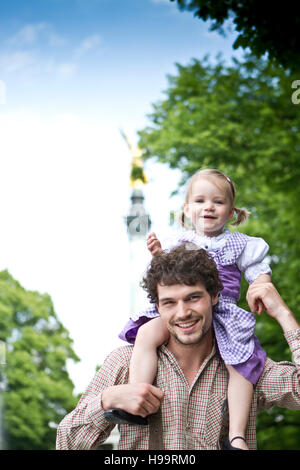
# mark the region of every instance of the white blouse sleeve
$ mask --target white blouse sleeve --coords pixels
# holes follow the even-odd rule
[[[260,274],[267,274],[271,275],[272,273],[267,255],[269,249],[269,245],[261,238],[254,237],[250,237],[242,253],[239,257],[236,262],[238,267],[244,274],[246,280],[250,285]]]
[[[165,234],[164,237],[162,237],[160,241],[161,241],[162,249],[167,252],[179,245],[181,242],[182,244],[182,236],[181,232],[170,232],[172,233]]]

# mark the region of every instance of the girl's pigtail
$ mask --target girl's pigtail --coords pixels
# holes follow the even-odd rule
[[[240,209],[235,207],[234,210],[235,214],[236,212],[236,216],[235,220],[229,225],[236,226],[240,225],[245,222],[246,222],[251,213],[245,209]]]
[[[185,215],[183,210],[180,210],[176,215],[176,223],[177,223],[181,226],[186,229],[191,229],[191,227],[189,223],[188,224],[187,219]]]
[[[179,224],[183,227],[185,227],[185,218],[184,211],[182,210],[180,210],[177,215],[177,220]]]

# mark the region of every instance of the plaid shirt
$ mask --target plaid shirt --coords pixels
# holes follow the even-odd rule
[[[174,356],[164,345],[159,350],[158,371],[155,384],[166,392],[161,407],[163,438],[163,445],[166,450],[209,450],[217,449],[222,425],[222,406],[227,394],[228,373],[223,362],[214,348],[201,367],[191,387]],[[128,369],[133,346],[124,346],[111,353],[95,376],[74,410],[63,419],[58,428],[57,437],[57,449],[95,449],[107,439],[114,426],[106,422],[101,404],[101,392],[109,386],[126,383],[128,378]],[[300,409],[300,329],[284,334],[292,352],[294,362],[277,362],[267,359],[264,371],[255,389],[246,436],[250,449],[256,449],[256,413],[274,406],[292,409]],[[138,426],[119,425],[120,437],[119,450],[140,450],[149,448],[149,426],[142,427]]]

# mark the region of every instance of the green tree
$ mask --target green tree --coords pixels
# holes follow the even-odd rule
[[[181,10],[186,10],[193,11],[194,15],[204,20],[212,20],[211,30],[216,30],[224,34],[223,24],[228,18],[232,18],[236,30],[239,34],[233,45],[234,50],[240,47],[245,48],[249,47],[252,52],[259,57],[268,53],[270,59],[274,59],[280,64],[287,68],[296,69],[300,69],[300,5],[296,2],[289,0],[283,3],[275,2],[271,4],[267,1],[255,0],[177,0],[177,4]]]
[[[72,342],[67,331],[58,319],[49,295],[26,290],[6,271],[1,271],[0,276],[0,338],[5,344],[6,349],[5,360],[6,364],[1,367],[1,383],[6,385],[3,395],[4,409],[3,413],[5,448],[21,450],[36,449],[55,449],[56,427],[66,413],[72,410],[76,405],[77,399],[73,395],[74,386],[69,377],[66,367],[66,362],[69,358],[75,361],[79,360],[72,348]]]
[[[200,167],[214,167],[225,171],[237,184],[237,207],[247,207],[252,213],[248,223],[238,229],[250,235],[263,237],[270,244],[271,265],[273,269],[273,282],[298,319],[300,319],[300,289],[299,285],[300,267],[300,212],[299,208],[300,192],[300,132],[300,107],[292,103],[292,75],[281,67],[247,54],[242,61],[234,60],[232,65],[224,65],[220,56],[215,65],[210,65],[208,56],[201,60],[194,59],[187,66],[177,65],[177,74],[168,77],[169,83],[165,99],[153,105],[153,112],[148,116],[151,124],[139,132],[139,147],[145,149],[144,159],[154,159],[182,171],[182,184]],[[300,412],[275,409],[260,416],[258,423],[258,440],[260,448],[287,449],[299,449],[300,435]],[[290,360],[291,356],[279,326],[265,314],[257,320],[257,334],[269,356],[275,360]],[[246,286],[243,282],[240,306],[248,308],[245,300]]]

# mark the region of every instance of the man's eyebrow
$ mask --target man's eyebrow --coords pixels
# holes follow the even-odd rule
[[[190,292],[190,293],[186,295],[186,299],[187,298],[194,295],[200,295],[204,294],[204,291],[202,290],[198,290],[196,291]]]
[[[160,301],[158,302],[160,302],[172,300],[175,300],[171,297],[165,297],[157,299]]]
[[[189,298],[190,296],[197,295],[203,295],[204,293],[204,291],[202,290],[196,290],[198,291],[194,291],[189,293],[185,296],[185,299]],[[158,299],[160,301],[158,302],[171,301],[169,300],[173,301],[175,299],[171,297],[163,297]]]

